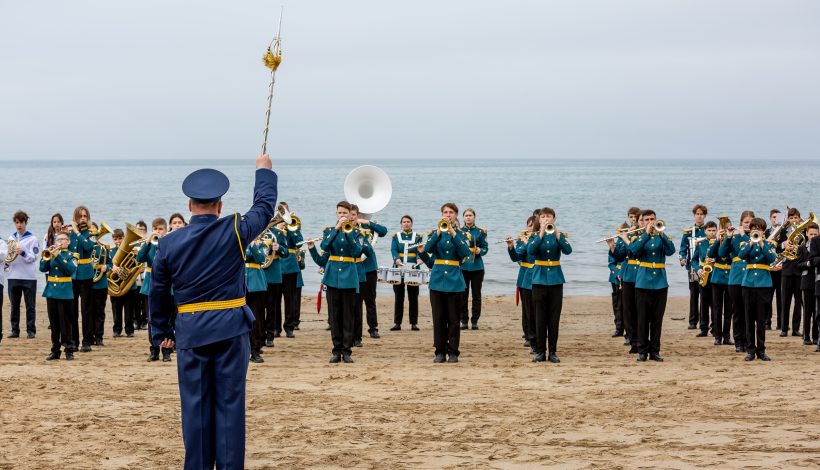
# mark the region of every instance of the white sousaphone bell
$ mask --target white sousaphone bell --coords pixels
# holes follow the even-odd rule
[[[347,175],[344,182],[344,193],[347,201],[358,206],[362,217],[369,220],[372,215],[386,207],[392,197],[392,184],[388,175],[380,168],[370,165],[365,165],[356,168]]]

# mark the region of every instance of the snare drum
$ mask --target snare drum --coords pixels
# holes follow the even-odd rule
[[[428,270],[424,270],[426,271],[421,271],[423,275],[422,282],[425,285],[429,285],[430,281],[431,272]]]
[[[423,283],[424,275],[422,271],[418,270],[410,270],[405,272],[405,283],[409,286],[418,286]]]
[[[389,268],[387,275],[387,283],[396,285],[402,283],[402,268]]]
[[[389,268],[387,267],[378,267],[377,270],[377,278],[378,282],[383,283],[387,283],[388,281],[388,272]]]

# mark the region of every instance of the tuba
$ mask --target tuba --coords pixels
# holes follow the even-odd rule
[[[112,265],[119,268],[119,274],[112,271],[108,274],[109,285],[107,290],[112,297],[119,297],[127,293],[136,280],[140,272],[140,263],[137,263],[135,250],[131,247],[136,243],[146,239],[146,235],[134,226],[130,224],[126,224],[126,233],[119,249],[112,260]]]

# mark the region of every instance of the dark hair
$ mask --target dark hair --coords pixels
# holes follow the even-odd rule
[[[68,233],[64,232],[59,232],[55,234],[54,238],[54,242],[56,242],[57,238],[61,236],[63,236],[70,239],[70,237]]]
[[[811,222],[807,224],[806,228],[807,232],[809,229],[815,229],[820,230],[820,225],[819,227],[817,223]]]
[[[458,214],[459,210],[455,203],[451,202],[446,202],[441,206],[440,211],[441,213],[446,208],[448,208],[452,210],[457,214]]]
[[[770,210],[770,216],[772,215],[781,213],[781,211],[779,209],[775,208]]]
[[[25,212],[21,210],[17,210],[13,215],[13,222],[23,222],[27,223],[29,219],[29,217],[26,212]]]
[[[797,208],[789,208],[787,215],[788,217],[795,216],[795,215],[799,217],[802,216]]]
[[[753,218],[749,226],[750,230],[765,230],[767,225],[764,219],[760,218]]]
[[[692,214],[696,214],[697,211],[700,210],[706,215],[708,214],[708,211],[705,205],[701,204],[696,204],[692,209]]]
[[[352,204],[351,202],[350,207],[350,211],[354,211],[358,213],[359,213],[359,208],[356,204]]]
[[[124,236],[124,231],[118,228],[112,232],[112,238],[123,238]]]
[[[556,216],[555,211],[551,208],[547,207],[543,207],[539,212],[539,216],[542,215],[551,215],[554,217]]]
[[[713,221],[709,221],[705,224],[704,228],[706,229],[713,228],[717,228],[717,224]]]
[[[158,226],[162,226],[166,228],[167,228],[167,223],[165,219],[160,217],[159,218],[155,218],[152,222],[152,229]]]
[[[641,216],[642,218],[648,216],[648,215],[652,215],[656,216],[657,215],[654,210],[650,209],[646,209],[641,212]]]
[[[182,214],[178,213],[174,213],[169,217],[168,221],[171,222],[176,218],[182,219],[183,225],[187,225],[187,223],[185,219]]]
[[[533,215],[534,216],[531,216],[527,219],[526,224],[528,224],[532,223],[533,227],[533,231],[536,232],[540,231],[540,224],[537,216]]]
[[[347,210],[351,210],[352,207],[350,203],[344,200],[340,201],[336,204],[336,206],[337,208],[341,207],[347,209]]]
[[[51,216],[49,226],[47,231],[46,240],[46,244],[49,246],[53,245],[56,240],[55,233],[53,226],[54,217],[58,218],[62,225],[64,223],[64,219],[60,213],[56,213]]]
[[[750,217],[755,218],[755,215],[753,211],[749,210],[742,211],[739,221],[742,225],[742,222],[745,218]]]
[[[143,220],[138,220],[135,225],[140,226],[140,225],[143,226],[147,227],[147,225],[145,221]]]
[[[411,216],[409,215],[403,215],[400,220],[400,222],[403,222],[404,219],[408,219],[412,224],[413,222],[413,220]]]
[[[475,218],[476,214],[475,210],[471,208],[466,208],[462,214],[463,215],[464,215],[468,212],[471,212]]]
[[[540,208],[536,208],[538,209],[534,209],[532,213],[532,216],[538,217],[539,214],[541,210]]]
[[[631,207],[628,211],[628,215],[633,215],[633,214],[637,216],[641,211],[641,209],[637,207]]]

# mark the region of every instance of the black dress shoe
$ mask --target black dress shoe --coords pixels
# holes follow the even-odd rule
[[[448,358],[448,363],[458,363],[459,360],[457,355],[452,355],[451,353]]]
[[[162,355],[162,362],[171,362],[171,353],[169,352],[163,352]]]
[[[733,340],[734,339],[728,338],[723,338],[723,344],[726,345],[733,345],[735,344]]]
[[[414,331],[420,331],[420,329],[416,324],[412,324],[414,325],[411,325],[411,330]]]
[[[468,328],[468,326],[466,322],[462,322],[460,325],[460,329],[463,330],[467,330]]]
[[[632,345],[629,351],[629,354],[635,354],[639,353],[637,346],[633,345]]]
[[[764,352],[762,353],[758,353],[757,357],[761,360],[764,361],[771,361],[771,358]]]
[[[274,346],[273,339],[271,338],[267,338],[265,341],[265,346],[268,347],[272,347]]]
[[[630,346],[631,344],[631,339],[629,336],[625,336],[624,339],[623,345],[626,346]]]
[[[745,350],[745,347],[736,345],[736,352],[741,353],[747,352]]]
[[[390,331],[400,331],[401,329],[401,325],[397,324],[394,324],[393,327],[390,328]]]
[[[639,353],[637,360],[639,362],[643,362],[647,361],[647,354],[645,353]]]
[[[544,353],[537,353],[535,357],[532,360],[532,362],[546,362],[546,354]]]
[[[122,336],[122,334],[120,333],[115,332],[114,334],[113,332],[113,337],[117,338]]]
[[[688,329],[693,330],[693,329],[697,329],[697,325],[695,324],[689,324],[688,327]]]
[[[659,362],[663,362],[664,359],[657,353],[650,353],[649,355],[649,359],[653,361]]]
[[[784,331],[781,331],[780,335],[778,336],[783,337],[784,337],[788,336],[788,332]]]
[[[473,323],[471,326],[471,329],[474,330],[478,330],[479,328],[477,324]]]
[[[715,338],[714,343],[714,345],[722,345],[722,338]]]
[[[95,342],[96,346],[104,346],[104,343],[102,339],[100,339]]]
[[[82,346],[79,351],[84,353],[87,352],[91,352],[92,350],[90,346],[88,345],[82,345]]]
[[[8,338],[19,338],[19,333],[13,333],[9,335]]]
[[[159,359],[159,352],[150,352],[148,357],[147,362],[151,362],[158,361]]]
[[[695,336],[698,337],[704,337],[708,336],[708,332],[706,331],[701,331]]]
[[[612,335],[613,339],[614,337],[618,337],[623,335],[623,331],[621,330],[616,329],[613,333]]]
[[[59,360],[61,356],[61,353],[57,352],[51,352],[46,358],[47,361]]]
[[[33,333],[27,333],[27,339],[34,339],[36,335]]]
[[[260,354],[256,353],[254,354],[252,354],[250,358],[250,361],[254,363],[263,363],[264,361]]]
[[[295,336],[292,330],[285,330],[287,339],[288,338],[295,338]]]
[[[815,352],[820,352],[820,346],[819,344],[815,350]]]
[[[333,353],[329,361],[329,363],[337,363],[341,362],[341,355],[337,353]]]
[[[443,363],[445,362],[445,358],[444,354],[436,354],[435,358],[434,359],[434,363]]]
[[[281,331],[279,330],[274,330],[274,338],[277,338],[281,336]]]
[[[801,336],[803,335],[802,332],[796,331],[793,330],[791,336]]]
[[[72,351],[66,351],[65,358],[67,360],[74,360],[74,355]]]
[[[803,345],[813,345],[813,342],[809,339],[804,339],[803,341]]]
[[[361,340],[356,340],[353,342],[353,346],[356,347],[362,347],[363,345]]]
[[[132,338],[134,337],[134,333],[132,331],[131,333],[127,333],[126,336],[127,337]]]
[[[746,361],[753,361],[755,358],[755,354],[753,353],[747,353],[744,359]]]
[[[548,361],[552,363],[560,363],[560,359],[558,357],[555,353],[550,353],[548,357]]]
[[[377,329],[374,329],[369,332],[370,333],[370,337],[374,339],[379,339],[380,337],[380,335]]]
[[[345,363],[352,363],[354,362],[350,354],[343,354],[342,357],[342,361]]]
[[[537,353],[537,349],[535,347],[531,347],[529,353],[531,355],[536,355]]]
[[[294,327],[294,330],[300,330],[300,328],[298,324]]]
[[[523,346],[526,347],[531,347],[531,341],[527,339],[525,339],[523,343]]]

